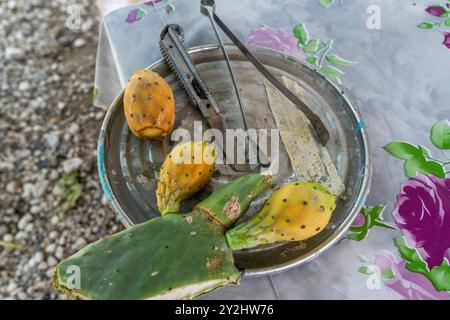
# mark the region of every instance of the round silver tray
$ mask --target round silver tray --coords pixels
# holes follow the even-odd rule
[[[369,187],[371,172],[366,131],[355,104],[346,90],[336,85],[325,76],[307,64],[283,53],[259,47],[251,47],[253,53],[277,76],[283,75],[298,82],[304,91],[306,102],[323,120],[330,132],[331,138],[327,148],[346,187],[345,200],[338,200],[337,207],[328,226],[318,235],[305,241],[274,244],[234,253],[237,267],[247,276],[265,275],[283,271],[311,260],[335,244],[346,231],[363,205]],[[132,135],[128,128],[123,112],[122,91],[109,108],[103,123],[98,143],[98,170],[104,192],[111,206],[122,223],[128,227],[158,216],[155,192],[159,169],[174,143],[167,139],[162,142],[144,141]],[[235,71],[250,128],[277,128],[270,112],[263,77],[246,59],[234,45],[226,45],[227,49]],[[224,113],[235,126],[240,127],[235,96],[220,49],[215,44],[188,49],[190,54],[202,77]],[[200,112],[191,105],[188,98],[163,60],[159,60],[148,67],[166,79],[173,89],[176,106],[176,117],[175,128],[181,127],[193,131],[193,121],[203,121]],[[228,165],[218,165],[210,183],[192,198],[182,203],[181,212],[189,212],[194,205],[206,197],[215,189],[242,174],[233,171]],[[294,179],[293,171],[282,143],[280,143],[280,169],[275,177],[276,187]],[[269,194],[270,190],[256,201],[241,221],[246,219],[257,210]],[[202,129],[208,129],[205,122]]]

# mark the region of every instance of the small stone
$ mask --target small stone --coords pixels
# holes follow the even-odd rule
[[[55,251],[54,256],[58,259],[62,259],[64,254],[63,248],[60,246],[58,246]]]
[[[14,282],[12,281],[8,284],[7,291],[11,292],[18,288],[18,285]]]
[[[2,224],[1,226],[0,224],[0,237],[1,237],[7,234],[8,230],[8,227],[7,226]]]
[[[18,240],[24,240],[28,238],[29,237],[28,233],[27,233],[23,231],[20,231],[15,234],[15,239]]]
[[[87,245],[87,241],[83,238],[78,238],[73,245],[73,249],[78,250],[82,248]]]
[[[56,244],[54,243],[50,243],[52,244],[47,245],[45,249],[45,252],[48,253],[53,253],[56,249]]]
[[[15,194],[18,192],[19,186],[18,182],[14,181],[9,182],[6,186],[6,190],[8,193]]]
[[[40,206],[36,205],[33,205],[30,209],[30,213],[34,215],[38,214],[41,211]]]
[[[64,195],[64,189],[59,186],[60,185],[55,185],[52,190],[52,194],[55,196],[60,197],[60,196]]]
[[[80,128],[78,124],[77,123],[73,123],[69,126],[68,131],[68,132],[72,134],[73,135],[77,134],[79,132]]]
[[[24,214],[26,215],[22,216],[17,225],[18,229],[22,230],[25,229],[26,225],[33,219],[31,215],[29,214]]]
[[[29,233],[31,233],[32,230],[33,232],[34,226],[32,223],[29,223],[25,226],[24,230]]]
[[[53,256],[51,256],[47,258],[47,264],[51,267],[55,266],[58,262]]]
[[[6,47],[5,52],[5,58],[8,60],[19,60],[19,61],[24,59],[26,55],[25,56],[25,52],[23,49],[15,47]]]
[[[0,171],[10,171],[14,170],[14,164],[12,162],[8,161],[0,161]]]
[[[50,218],[50,222],[54,225],[55,225],[59,222],[59,218],[58,215],[53,215],[51,219]]]
[[[81,158],[77,157],[69,159],[68,159],[63,162],[63,169],[65,173],[70,173],[70,172],[78,170],[81,165],[82,165],[83,161]]]
[[[59,142],[59,133],[57,132],[50,132],[47,136],[46,141],[47,145],[51,148],[55,148],[58,146]]]
[[[86,44],[86,41],[82,38],[78,38],[73,42],[73,46],[77,48],[82,47]]]
[[[19,83],[18,89],[21,91],[28,91],[30,90],[30,86],[29,82],[25,81],[23,81]]]
[[[36,263],[42,262],[43,261],[45,256],[44,255],[40,250],[39,252],[38,252],[34,255],[32,259],[34,259]]]
[[[54,230],[50,232],[48,236],[50,240],[51,239],[56,239],[58,237],[59,233],[56,231]]]
[[[3,241],[6,242],[12,242],[14,240],[14,236],[11,234],[7,234],[3,235]]]
[[[42,270],[46,270],[48,267],[48,265],[46,261],[43,261],[39,263],[38,268],[38,269]]]
[[[49,185],[49,181],[45,180],[41,180],[43,181],[39,181],[34,184],[34,187],[32,192],[35,198],[41,198],[45,193]]]

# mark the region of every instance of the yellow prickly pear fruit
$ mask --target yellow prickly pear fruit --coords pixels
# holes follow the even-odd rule
[[[169,134],[173,128],[175,117],[175,107],[173,93],[168,83],[158,74],[149,70],[138,70],[131,78],[125,89],[123,101],[125,116],[129,127],[133,134],[143,139],[150,140],[161,140]]]
[[[336,206],[334,197],[323,184],[312,182],[297,182],[287,184],[276,191],[268,198],[263,206],[252,218],[230,230],[226,234],[227,241],[231,249],[236,250],[255,247],[259,245],[284,241],[299,241],[307,239],[314,236],[326,227]]]
[[[166,158],[160,170],[157,191],[157,204],[159,210],[163,216],[172,213],[178,213],[180,204],[184,200],[188,198],[205,186],[209,180],[213,172],[216,153],[214,146],[205,141],[191,142],[178,144],[170,153]]]

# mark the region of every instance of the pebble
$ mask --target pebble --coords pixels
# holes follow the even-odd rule
[[[23,81],[19,83],[18,89],[21,91],[28,91],[30,90],[30,86],[29,82],[25,81]]]
[[[7,234],[3,235],[3,241],[8,242],[12,242],[14,240],[14,236],[11,234]]]
[[[45,193],[49,185],[49,181],[45,180],[41,180],[41,181],[36,182],[33,186],[32,192],[34,197],[37,198],[41,198]]]
[[[60,138],[59,137],[59,133],[57,132],[52,132],[47,135],[46,142],[49,147],[53,149],[57,147],[59,143]]]
[[[83,47],[86,43],[86,41],[82,38],[78,38],[73,42],[73,46],[76,48]]]
[[[10,181],[6,186],[6,191],[9,193],[14,194],[18,192],[19,190],[19,185],[17,181]]]
[[[80,130],[80,126],[76,123],[71,123],[68,129],[68,131],[69,133],[74,135],[77,134]]]
[[[51,224],[55,225],[59,222],[59,218],[58,215],[54,215],[50,220]]]
[[[54,256],[58,259],[62,259],[63,257],[64,251],[62,247],[60,246],[58,246],[55,251],[54,254]]]
[[[63,169],[65,173],[69,173],[73,171],[75,171],[79,169],[83,162],[83,161],[81,158],[77,157],[69,159],[68,159],[63,162]]]
[[[2,237],[7,234],[8,230],[8,227],[7,226],[2,224],[1,226],[0,224],[0,237]]]
[[[33,219],[31,215],[29,214],[25,214],[25,215],[21,217],[17,225],[18,229],[22,230],[25,229],[26,225]]]
[[[52,256],[51,256],[47,258],[47,262],[48,266],[52,267],[56,265],[59,262]]]
[[[8,60],[23,60],[25,57],[25,52],[23,49],[15,47],[6,47],[5,52],[5,58]]]

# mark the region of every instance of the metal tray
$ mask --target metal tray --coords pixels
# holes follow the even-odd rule
[[[283,75],[298,82],[303,90],[307,104],[322,117],[330,132],[331,138],[327,147],[346,186],[345,200],[338,200],[337,208],[329,224],[319,235],[302,242],[281,243],[235,252],[236,266],[242,270],[244,276],[255,276],[276,273],[311,260],[336,243],[346,231],[363,205],[368,192],[371,174],[367,134],[355,104],[346,90],[336,85],[325,76],[307,64],[283,53],[259,47],[251,47],[253,53],[277,76]],[[159,168],[174,143],[169,141],[159,142],[144,141],[132,135],[128,128],[123,112],[122,91],[109,108],[103,123],[98,143],[98,170],[104,192],[111,206],[122,223],[128,227],[158,216],[155,192]],[[250,64],[235,46],[227,45],[226,47],[235,70],[250,128],[275,128],[275,122],[270,112],[262,75]],[[202,77],[220,106],[234,126],[240,126],[234,92],[219,46],[208,45],[191,48],[189,52]],[[163,76],[173,89],[176,106],[176,117],[175,128],[181,127],[192,131],[193,121],[202,121],[201,115],[192,105],[164,61],[160,60],[147,67]],[[218,165],[210,183],[192,198],[183,203],[181,211],[186,212],[215,189],[240,175],[225,165]],[[275,178],[277,183],[274,187],[294,179],[292,168],[282,143],[280,143],[280,169]],[[267,191],[252,207],[242,220],[246,219],[258,209],[271,191]],[[204,122],[203,129],[209,128]]]

